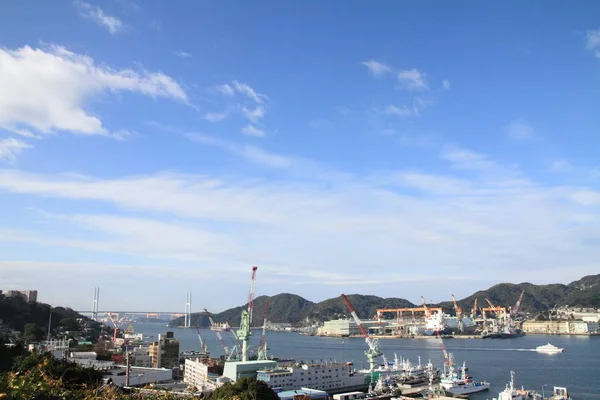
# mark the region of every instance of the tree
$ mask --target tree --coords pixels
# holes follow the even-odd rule
[[[24,340],[29,343],[32,342],[36,342],[40,341],[43,337],[43,333],[41,329],[34,323],[28,323],[24,325],[24,329],[23,336]]]
[[[279,398],[277,394],[264,382],[251,378],[242,378],[237,380],[234,384],[228,383],[215,390],[209,398],[211,400],[229,400],[235,397],[241,400],[278,400]]]
[[[64,318],[59,322],[59,326],[63,327],[68,331],[77,331],[81,330],[81,327],[79,323],[75,318],[69,317],[68,318]]]

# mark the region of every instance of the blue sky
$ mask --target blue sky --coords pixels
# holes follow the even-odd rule
[[[95,285],[101,287],[101,309],[183,310],[186,291],[194,294],[194,310],[206,307],[217,311],[246,302],[251,266],[258,265],[257,295],[292,292],[316,302],[346,292],[442,301],[454,294],[459,298],[498,282],[566,283],[599,272],[600,246],[600,5],[593,1],[572,3],[551,1],[487,3],[393,2],[141,2],[110,0],[102,2],[2,2],[0,11],[0,287],[38,289],[40,300],[89,310]]]

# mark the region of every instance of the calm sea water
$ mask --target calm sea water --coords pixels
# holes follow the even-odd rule
[[[512,339],[446,339],[444,343],[449,352],[454,353],[457,364],[466,361],[469,372],[476,380],[488,380],[492,386],[491,391],[470,396],[474,400],[490,399],[498,394],[510,380],[510,370],[516,371],[516,386],[542,392],[542,386],[547,396],[554,386],[567,386],[572,399],[589,400],[600,400],[600,337],[548,336],[531,335]],[[266,339],[270,354],[282,358],[293,358],[306,361],[334,360],[339,361],[353,361],[357,368],[368,368],[364,354],[366,344],[362,338],[330,338],[303,336],[293,332],[267,332]],[[419,356],[424,364],[429,359],[440,368],[443,363],[443,355],[438,341],[434,339],[381,339],[382,351],[390,361],[395,353],[416,363]],[[166,328],[165,324],[147,323],[135,323],[134,328],[139,332],[156,337],[168,329],[174,331],[175,337],[179,339],[181,351],[200,349],[196,329],[176,328]],[[223,353],[215,333],[207,329],[201,329],[201,335],[213,356],[217,357]],[[548,342],[565,349],[564,353],[553,355],[537,353],[531,349]],[[256,330],[251,340],[251,347],[256,349],[260,340],[260,330]],[[222,332],[229,346],[233,345],[232,333]]]

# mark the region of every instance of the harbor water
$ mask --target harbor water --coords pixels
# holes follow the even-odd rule
[[[515,386],[550,394],[554,386],[567,386],[572,399],[589,400],[600,400],[600,337],[574,336],[551,336],[532,335],[509,339],[445,339],[444,343],[448,351],[454,354],[456,362],[461,365],[465,361],[471,375],[477,380],[485,380],[491,383],[491,391],[469,396],[474,400],[490,399],[496,396],[510,380],[510,370],[515,371]],[[353,361],[356,368],[368,368],[364,352],[367,348],[363,338],[337,338],[306,336],[293,332],[267,332],[266,340],[269,354],[281,358],[293,358],[299,361]],[[443,356],[438,339],[380,339],[383,352],[389,361],[393,361],[394,353],[401,357],[408,358],[414,363],[418,362],[418,356],[424,364],[430,359],[435,365],[442,367]],[[166,328],[165,323],[134,323],[135,331],[154,338],[170,329],[180,341],[180,350],[199,350],[199,343],[196,328]],[[201,335],[213,357],[219,357],[223,352],[215,333],[207,329],[201,329]],[[548,342],[565,349],[563,353],[553,355],[538,353],[533,349]],[[254,330],[251,339],[251,350],[259,345],[261,330]],[[233,335],[229,332],[222,332],[228,346],[233,346]]]

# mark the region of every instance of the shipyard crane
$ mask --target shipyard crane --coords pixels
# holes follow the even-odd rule
[[[519,311],[522,301],[525,291],[524,289],[523,289],[514,307],[511,311],[511,315],[512,314],[516,315]]]
[[[426,302],[425,298],[422,296],[421,295],[425,317],[425,318],[429,317],[429,311]]]
[[[458,322],[458,329],[461,334],[463,331],[463,319],[462,308],[458,306],[457,300],[453,294],[451,294],[451,296],[453,300],[455,310]]]
[[[268,314],[269,300],[267,297],[265,305],[262,331],[259,348],[258,351],[258,359],[261,360],[266,360],[267,358],[267,352],[265,340]]]
[[[368,345],[369,349],[365,353],[366,356],[369,363],[371,375],[371,382],[375,381],[374,380],[374,374],[376,362],[376,357],[384,356],[380,349],[379,341],[370,337],[367,331],[362,324],[361,320],[360,320],[348,299],[344,294],[341,294],[343,300],[351,314],[355,322],[358,326]]]
[[[234,339],[236,343],[238,349],[242,350],[242,344],[239,339],[235,331],[231,325],[230,325],[229,321],[225,321],[225,325],[227,329],[227,330],[231,332]]]
[[[477,312],[477,308],[478,298],[475,298],[473,307],[471,312],[471,316],[474,320],[476,318]]]
[[[116,341],[117,335],[120,330],[120,322],[118,321],[119,317],[119,315],[115,313],[108,312],[106,313],[114,327],[113,332],[113,342]]]
[[[200,349],[202,353],[208,353],[206,344],[203,340],[201,336],[200,330],[197,324],[195,326],[197,332],[197,336],[200,344]]]
[[[224,351],[226,358],[229,358],[231,354],[228,348],[226,343],[223,338],[221,334],[218,330],[215,330],[216,335],[218,338]],[[204,310],[210,322],[211,327],[215,326],[215,323],[209,311],[205,308]]]
[[[248,349],[249,339],[251,335],[251,328],[253,305],[255,286],[255,280],[256,276],[257,266],[253,266],[252,269],[251,279],[248,302],[248,306],[247,310],[243,310],[241,314],[241,319],[240,328],[237,332],[237,336],[242,343],[241,356],[243,362],[248,361]]]

